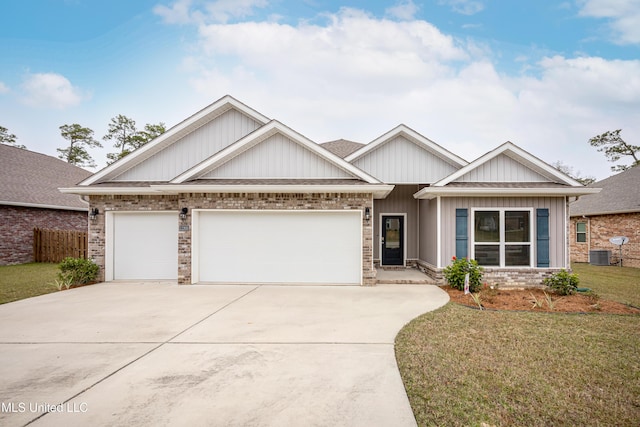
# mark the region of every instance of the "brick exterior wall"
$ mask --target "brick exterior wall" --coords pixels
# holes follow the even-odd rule
[[[608,239],[617,236],[625,236],[629,238],[629,243],[623,246],[623,266],[640,268],[640,212],[622,214],[591,216],[586,218],[578,217],[572,217],[570,223],[570,249],[572,262],[589,262],[589,250],[611,250],[611,263],[619,262],[619,246],[611,244]],[[587,242],[577,242],[576,233],[576,226],[578,222],[587,223]]]
[[[87,231],[88,213],[83,211],[73,211],[0,205],[0,265],[6,265],[33,262],[33,228],[39,228],[63,230]]]
[[[374,285],[376,272],[373,266],[373,248],[372,219],[367,222],[364,218],[364,211],[367,206],[373,212],[373,199],[371,194],[344,194],[338,193],[324,194],[252,193],[215,194],[211,193],[189,193],[176,196],[94,196],[90,198],[91,207],[97,207],[101,212],[96,221],[89,224],[89,255],[100,267],[100,279],[104,281],[105,255],[105,211],[140,211],[179,210],[186,206],[189,212],[185,221],[181,221],[181,225],[191,225],[192,209],[206,209],[307,210],[332,210],[355,209],[363,211],[362,242],[363,269],[362,278],[363,285]],[[191,227],[183,231],[176,230],[178,241],[178,284],[191,284],[191,251],[192,231]]]

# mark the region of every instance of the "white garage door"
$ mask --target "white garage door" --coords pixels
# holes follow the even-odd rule
[[[362,268],[361,211],[201,211],[197,213],[194,234],[194,251],[193,280],[199,282],[254,283],[360,284]]]
[[[113,268],[111,277],[115,280],[177,280],[178,270],[178,212],[147,212],[143,213],[115,212],[111,216],[112,228],[111,236],[112,242],[112,262]]]

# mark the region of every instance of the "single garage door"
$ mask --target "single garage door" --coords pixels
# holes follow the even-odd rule
[[[298,283],[321,284],[360,284],[362,271],[362,239],[360,211],[197,211],[194,238],[194,282],[250,283]]]
[[[178,212],[114,212],[111,217],[112,227],[112,247],[113,267],[112,276],[113,280],[177,280],[178,270]]]

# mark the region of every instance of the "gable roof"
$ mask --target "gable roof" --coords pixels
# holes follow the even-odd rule
[[[595,187],[602,188],[601,192],[597,194],[584,196],[570,204],[570,216],[597,215],[623,213],[640,212],[640,191],[637,190],[640,186],[640,166],[635,166],[625,171],[589,185],[588,187]]]
[[[593,194],[599,192],[600,188],[588,188],[548,164],[508,141],[495,149],[489,152],[448,176],[414,194],[414,198],[433,198],[439,195],[462,196],[486,196],[493,195],[514,196],[533,195],[537,196],[550,195],[574,195]],[[487,169],[494,164],[503,173],[499,180],[492,176],[490,180],[481,178],[491,172]],[[505,165],[515,165],[518,169],[510,175],[505,170]]]
[[[0,205],[6,205],[82,211],[88,211],[88,204],[76,195],[60,193],[57,188],[75,184],[91,175],[91,172],[85,170],[56,158],[43,154],[2,144],[0,144]]]
[[[365,146],[365,144],[360,143],[343,139],[336,140],[319,144],[329,151],[342,158],[344,158]]]
[[[393,129],[377,138],[373,141],[365,145],[345,158],[348,162],[352,162],[358,159],[388,143],[398,136],[402,136],[419,146],[435,154],[442,159],[455,166],[460,167],[467,165],[468,162],[420,134],[402,123]]]
[[[336,178],[347,178],[358,179],[371,184],[380,184],[378,180],[362,171],[341,158],[276,120],[272,121],[217,153],[206,160],[186,171],[169,182],[173,184],[178,184],[204,177],[208,174],[227,163],[239,157],[244,153],[278,134],[282,135],[295,144],[299,145],[306,151],[343,172],[349,176],[336,176]],[[309,178],[300,176],[294,178]],[[271,176],[261,178],[275,178]]]
[[[267,117],[256,111],[230,96],[226,95],[183,121],[142,147],[121,159],[113,163],[84,181],[79,185],[89,185],[114,178],[139,164],[175,143],[186,136],[230,110],[233,109],[249,117],[262,125],[270,121]]]

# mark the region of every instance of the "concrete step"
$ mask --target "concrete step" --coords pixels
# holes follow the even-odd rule
[[[400,268],[402,269],[395,268],[391,269],[387,268],[377,268],[376,284],[420,284],[431,285],[436,284],[434,280],[420,271],[414,268]]]

